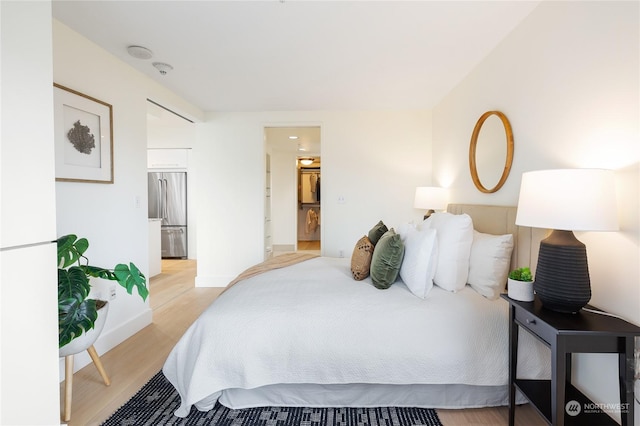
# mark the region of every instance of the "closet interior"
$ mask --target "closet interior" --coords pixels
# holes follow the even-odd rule
[[[320,220],[321,192],[321,175],[320,160],[316,158],[311,164],[305,166],[299,163],[298,170],[298,236],[299,246],[305,242],[320,242],[321,236],[320,228],[321,226]]]

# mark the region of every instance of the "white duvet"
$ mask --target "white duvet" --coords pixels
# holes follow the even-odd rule
[[[188,414],[192,405],[203,411],[211,409],[223,390],[234,388],[250,389],[267,385],[286,383],[348,384],[352,383],[504,385],[508,379],[508,304],[502,298],[491,302],[468,287],[456,294],[434,287],[425,300],[414,296],[400,280],[386,290],[377,290],[369,280],[355,281],[351,276],[348,259],[320,257],[285,268],[270,271],[236,284],[217,299],[187,331],[171,352],[163,368],[164,374],[177,390],[181,398],[181,405],[175,414],[182,417]],[[549,377],[549,362],[546,348],[526,333],[521,333],[518,369],[519,378]]]

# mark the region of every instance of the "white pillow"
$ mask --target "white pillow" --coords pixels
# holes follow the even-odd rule
[[[399,234],[403,242],[406,240],[407,235],[411,230],[415,230],[417,229],[417,225],[415,223],[411,222],[407,222],[400,225],[395,228],[397,233],[398,234]]]
[[[446,212],[438,212],[433,214],[421,224],[421,229],[436,229],[437,235],[438,254],[434,282],[438,286],[449,291],[455,292],[464,288],[467,282],[469,270],[469,260],[473,236],[473,226],[471,217],[466,214],[456,215]]]
[[[426,297],[433,286],[433,280],[437,258],[437,242],[435,229],[427,229],[419,230],[414,227],[408,227],[403,230],[402,235],[405,247],[405,252],[403,261],[399,272],[402,280],[413,294],[424,299]]]
[[[497,298],[504,291],[507,280],[513,247],[513,235],[509,234],[503,235],[494,235],[481,233],[474,230],[474,234],[470,257],[468,284],[480,294],[492,300]]]

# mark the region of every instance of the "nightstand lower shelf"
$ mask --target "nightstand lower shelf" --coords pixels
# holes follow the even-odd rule
[[[576,401],[580,410],[575,416],[569,415],[565,409],[564,419],[565,425],[588,426],[596,426],[619,425],[612,418],[601,410],[586,396],[576,388],[567,382],[566,385],[566,401]],[[551,380],[530,380],[516,379],[515,385],[544,419],[551,425]],[[584,412],[586,406],[590,411]]]

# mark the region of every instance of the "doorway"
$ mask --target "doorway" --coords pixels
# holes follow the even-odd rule
[[[311,250],[320,253],[323,231],[321,225],[321,199],[316,187],[321,188],[321,183],[317,180],[320,176],[320,126],[306,126],[272,127],[264,127],[265,150],[269,160],[268,165],[266,203],[265,208],[270,217],[269,232],[273,255],[295,251]]]
[[[297,246],[299,251],[306,250],[321,250],[321,167],[320,158],[316,157],[298,157],[297,161],[298,189],[297,241]]]
[[[191,152],[195,144],[195,124],[190,120],[153,100],[147,99],[147,170],[148,176],[156,176],[150,182],[148,195],[149,205],[149,263],[148,286],[150,293],[150,308],[154,310],[168,303],[194,286],[197,265],[196,256],[196,220],[195,209],[191,208],[196,181],[191,160]],[[164,181],[178,179],[180,175],[180,191],[168,191],[176,197],[167,197],[167,185],[163,191],[153,192],[159,177]],[[177,213],[180,218],[174,222],[183,221],[184,227],[171,227],[158,217],[166,215],[167,211],[160,213],[163,207],[175,206],[169,212],[173,216]],[[158,199],[153,203],[152,194],[161,195],[162,201]],[[183,251],[178,255],[172,250],[179,246]],[[171,198],[175,199],[173,203],[166,203]],[[159,209],[152,208],[159,205]]]

